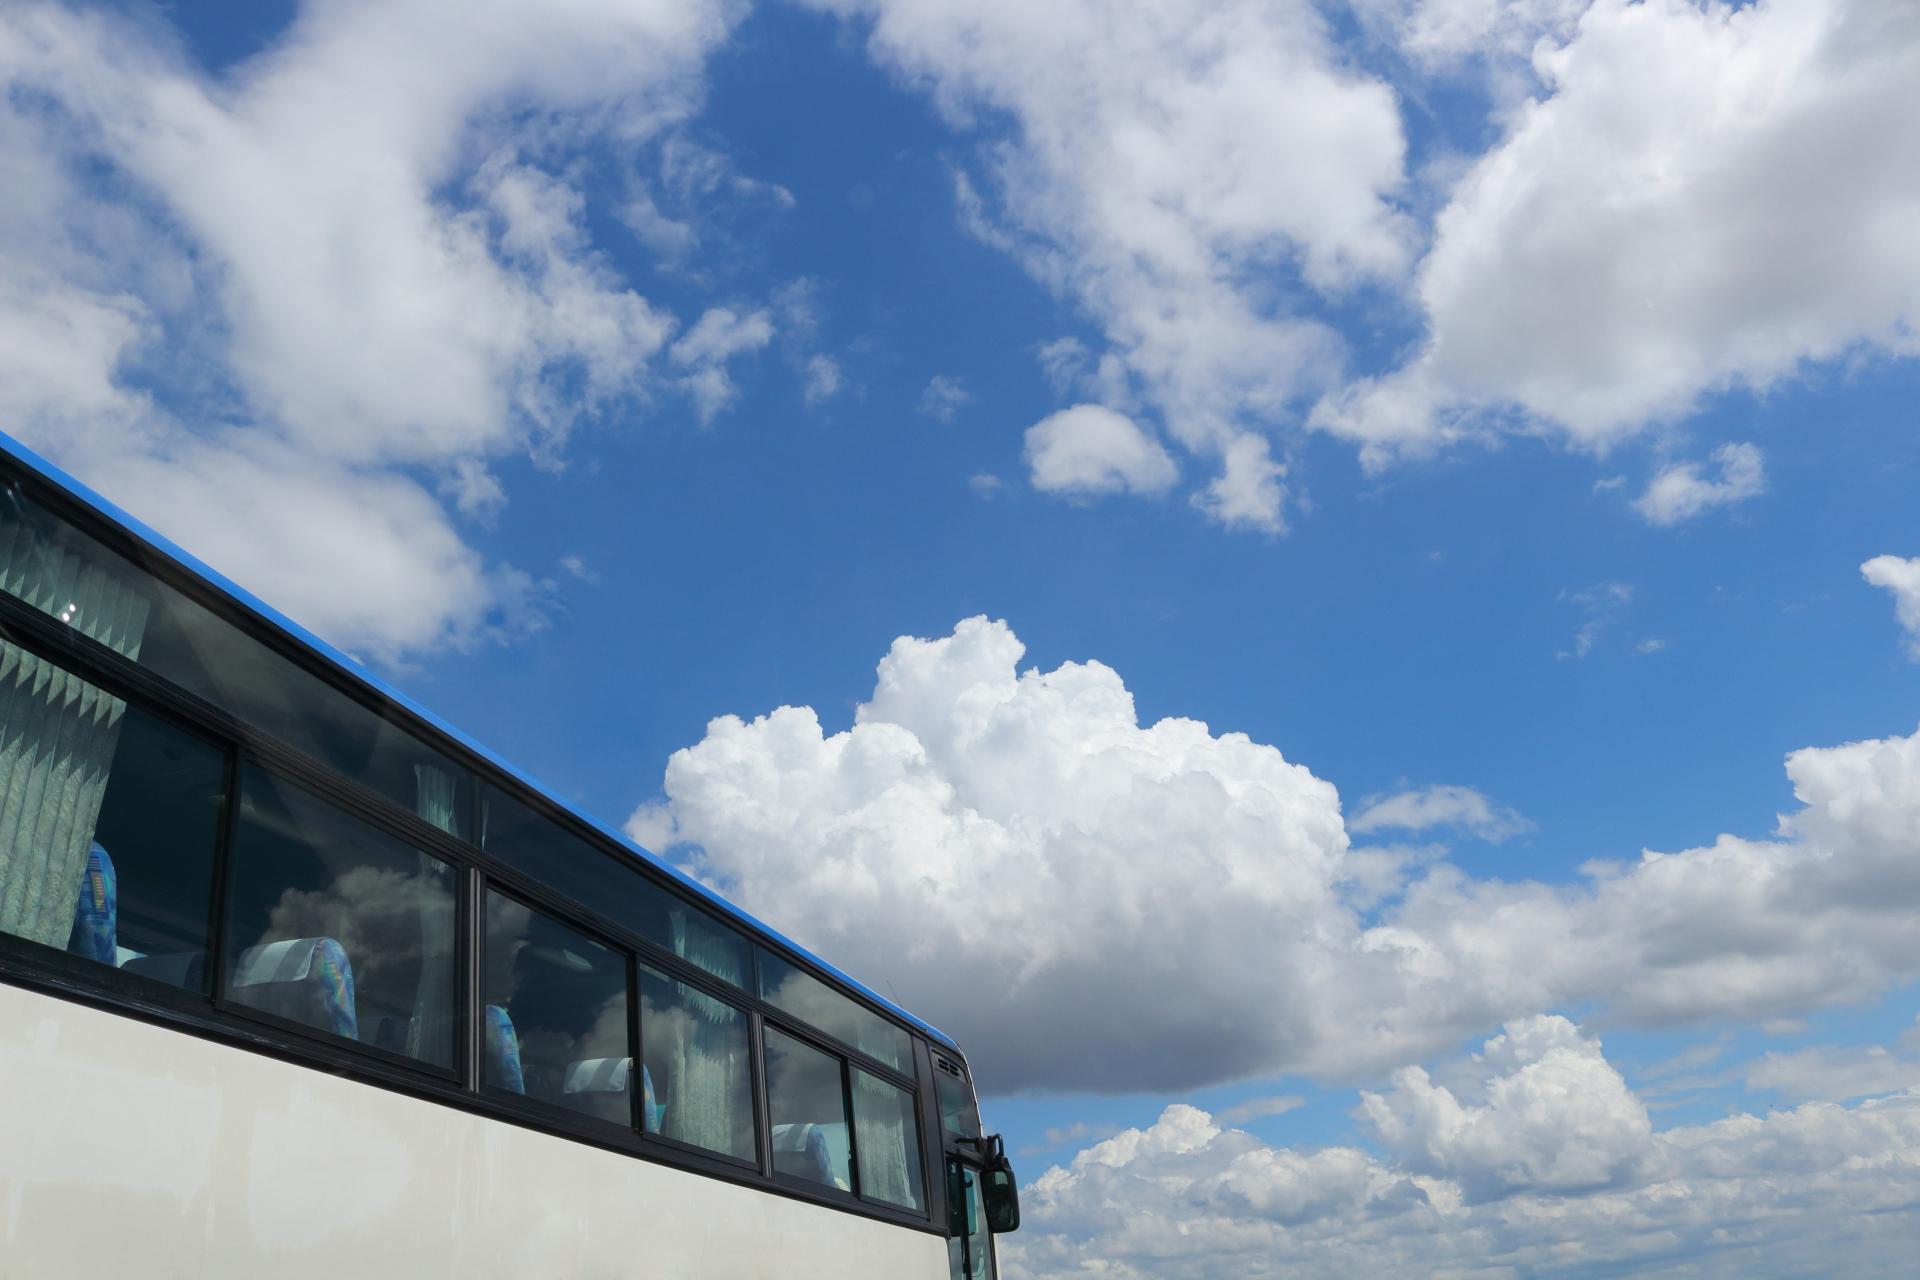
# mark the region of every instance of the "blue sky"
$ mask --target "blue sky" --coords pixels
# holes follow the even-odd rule
[[[1849,1230],[1863,1233],[1862,1275],[1914,1238],[1910,1193],[1815,1177],[1840,1158],[1909,1160],[1920,1135],[1913,948],[1900,942],[1920,824],[1920,471],[1915,153],[1894,122],[1920,107],[1920,29],[1897,3],[1471,0],[1143,6],[824,0],[808,4],[585,4],[541,17],[499,6],[22,5],[0,19],[1,166],[18,196],[0,231],[0,423],[590,810],[610,817],[922,1014],[965,1035],[1024,1175],[1037,1178],[1014,1275],[1245,1276],[1309,1266],[1422,1271],[1424,1232],[1459,1273],[1671,1267],[1676,1274],[1792,1273]],[[1809,1164],[1740,1151],[1735,1177],[1688,1162],[1739,1115],[1793,1128]],[[1735,1243],[1650,1208],[1676,1187],[1720,1196],[1750,1229]],[[1623,1211],[1663,1226],[1623,1243],[1602,1226]],[[1231,1244],[1151,1244],[1182,1221]],[[1767,1198],[1784,1178],[1826,1214]]]

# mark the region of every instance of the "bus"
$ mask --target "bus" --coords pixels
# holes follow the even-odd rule
[[[13,440],[0,435],[0,1278],[650,1277],[697,1280],[992,1280],[995,1236],[1018,1227],[1016,1184],[999,1138],[982,1132],[967,1056],[951,1039],[551,793]]]

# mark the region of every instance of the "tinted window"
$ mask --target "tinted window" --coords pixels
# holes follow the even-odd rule
[[[750,952],[744,938],[643,875],[633,855],[611,856],[600,847],[577,837],[502,791],[487,786],[483,800],[481,844],[489,853],[560,893],[735,986],[746,988]]]
[[[769,1027],[765,1033],[768,1096],[775,1173],[846,1191],[852,1190],[849,1130],[841,1061]]]
[[[906,1032],[768,951],[761,952],[760,981],[762,997],[789,1014],[820,1029],[905,1074],[912,1071],[911,1041]]]
[[[918,1211],[926,1208],[917,1112],[913,1095],[856,1068],[853,1072],[853,1099],[862,1196]]]
[[[0,929],[107,965],[190,989],[204,990],[213,859],[224,800],[225,755],[14,645],[0,642]]]
[[[641,1030],[643,1062],[654,1093],[642,1115],[646,1131],[745,1161],[756,1160],[747,1019],[743,1012],[724,1002],[643,966],[640,971],[642,1005]]]
[[[948,1195],[955,1221],[950,1224],[949,1255],[951,1280],[990,1280],[993,1275],[993,1257],[991,1237],[987,1226],[982,1190],[978,1172],[954,1160],[948,1164]]]
[[[473,783],[469,774],[391,722],[25,499],[16,486],[0,491],[0,588],[339,772],[371,788],[451,834],[466,835]]]
[[[981,1128],[972,1091],[964,1077],[951,1074],[941,1066],[944,1060],[937,1052],[935,1058],[936,1091],[944,1129],[948,1135],[956,1137],[980,1137]]]
[[[233,1001],[440,1066],[453,1063],[454,953],[454,876],[449,866],[255,768],[245,771],[228,896],[228,995]]]
[[[485,941],[485,1003],[483,1075],[484,1083],[628,1127],[634,1123],[626,956],[508,898],[489,893]]]

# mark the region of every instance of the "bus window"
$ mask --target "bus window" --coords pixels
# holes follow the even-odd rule
[[[904,1031],[764,949],[760,957],[760,992],[764,1000],[904,1074],[913,1070],[911,1040]]]
[[[473,782],[470,774],[402,728],[33,503],[12,485],[0,491],[0,589],[371,789],[453,835],[465,836]]]
[[[0,930],[151,979],[203,991],[214,849],[224,801],[225,755],[20,648],[0,641]]]
[[[974,1098],[962,1068],[936,1051],[934,1055],[936,1087],[944,1131],[950,1140],[954,1138],[968,1139],[981,1137],[981,1128]]]
[[[635,1125],[626,956],[492,891],[488,895],[484,962],[487,1048],[482,1065],[483,1083],[626,1127]]]
[[[251,766],[241,787],[241,812],[228,893],[228,994],[231,1001],[444,1068],[453,1064],[454,954],[454,876],[449,866]]]
[[[481,847],[507,864],[736,987],[748,988],[749,949],[744,938],[643,875],[634,856],[611,857],[496,787],[487,786],[482,793]]]
[[[915,1096],[857,1068],[853,1071],[853,1101],[862,1197],[921,1212],[925,1211],[924,1177]]]
[[[642,1119],[647,1132],[750,1163],[757,1162],[746,1014],[728,1004],[644,966],[640,967],[642,1056],[654,1096],[644,1105]]]
[[[775,1173],[843,1191],[852,1191],[850,1140],[842,1059],[821,1052],[769,1027],[765,1033],[769,1113]]]

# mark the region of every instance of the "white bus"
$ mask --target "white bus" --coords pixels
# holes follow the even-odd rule
[[[994,1233],[1018,1226],[1013,1177],[997,1139],[982,1135],[966,1058],[951,1040],[577,811],[4,436],[0,436],[0,1280],[433,1277],[803,1280],[990,1280]]]

